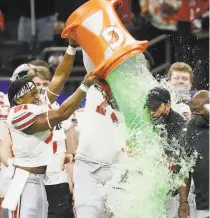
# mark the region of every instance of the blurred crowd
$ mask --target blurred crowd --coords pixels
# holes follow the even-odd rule
[[[64,23],[70,14],[80,6],[87,1],[83,0],[72,1],[64,0],[58,0],[60,1],[52,0],[45,0],[47,1],[38,0],[34,1],[34,4],[31,4],[31,1],[27,0],[22,0],[18,1],[12,0],[7,1],[1,1],[0,4],[1,16],[1,20],[4,19],[4,25],[2,24],[0,25],[2,33],[1,38],[4,39],[23,41],[29,43],[27,44],[32,45],[33,41],[33,36],[36,35],[36,39],[42,49],[43,48],[52,45],[63,45],[63,40],[60,40],[60,30],[64,28]],[[34,21],[34,25],[31,23],[33,15],[35,20]],[[32,27],[35,26],[34,33]]]

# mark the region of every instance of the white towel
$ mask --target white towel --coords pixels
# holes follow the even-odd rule
[[[20,197],[22,193],[24,187],[26,183],[30,173],[26,171],[19,168],[16,168],[14,177],[13,178],[8,190],[4,199],[2,203],[2,208],[8,209],[12,211],[15,211],[16,208],[18,203],[19,203]]]
[[[0,171],[0,198],[4,198],[6,194],[13,177],[15,169],[14,166],[10,166],[8,167],[4,166]]]

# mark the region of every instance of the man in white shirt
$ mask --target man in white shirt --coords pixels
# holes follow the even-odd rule
[[[174,110],[182,115],[187,120],[189,120],[191,114],[190,109],[188,105],[188,103],[190,99],[191,98],[190,93],[192,87],[193,79],[194,77],[192,68],[187,64],[183,62],[174,62],[176,63],[172,64],[168,72],[168,87],[171,93],[172,99],[172,106]]]

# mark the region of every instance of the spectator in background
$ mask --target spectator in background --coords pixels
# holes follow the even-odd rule
[[[179,61],[184,61],[187,63],[191,63],[192,61],[192,50],[195,42],[194,42],[191,34],[193,29],[201,30],[202,29],[202,25],[203,15],[206,16],[205,14],[208,10],[209,5],[209,1],[207,0],[182,0],[181,3],[180,9],[177,14],[176,16],[177,24],[177,37],[176,56],[176,60]]]
[[[192,15],[193,7],[194,7],[196,3],[195,0],[182,0],[181,3],[180,9],[177,14],[176,16],[177,24],[177,37],[176,56],[176,60],[179,61],[183,61],[187,63],[191,63],[191,49],[187,49],[192,47],[190,46],[191,36],[191,27]]]
[[[122,0],[122,4],[118,9],[117,7],[117,11],[116,9],[117,13],[121,20],[124,24],[133,22],[134,16],[134,15],[131,10],[132,5],[132,1],[130,0]]]
[[[57,21],[59,22],[54,23],[53,27],[54,35],[54,41],[53,45],[56,46],[67,46],[68,41],[61,38],[61,33],[65,27],[65,23],[61,21]]]
[[[197,29],[203,31],[208,30],[209,28],[208,23],[209,25],[209,1],[207,0],[195,0],[196,3],[194,8],[193,9],[193,15],[192,25],[192,29]]]
[[[193,51],[193,55],[189,54],[192,58],[192,65],[194,69],[195,75],[195,82],[194,86],[199,90],[204,89],[208,90],[209,88],[209,1],[207,0],[196,0],[196,5],[194,9],[194,16],[193,29],[194,27],[193,35],[195,35],[192,42],[193,46],[191,46],[191,47]]]
[[[69,16],[78,8],[88,0],[79,0],[75,1],[63,0],[54,0],[54,2],[57,14],[58,14],[57,21],[53,26],[54,36],[54,41],[53,46],[67,46],[67,43],[69,43],[61,38],[61,33],[62,31],[65,27],[65,23]]]
[[[208,63],[208,45],[209,43],[208,36],[205,38],[201,37],[192,37],[192,28],[201,31],[209,29],[209,0],[165,0],[161,1],[155,0],[138,0],[133,0],[134,7],[132,7],[135,15],[135,23],[140,30],[130,30],[134,37],[140,40],[150,40],[162,34],[166,34],[170,36],[171,40],[171,54],[172,62],[177,61],[183,61],[193,66],[196,73],[196,89],[208,89],[208,75],[209,69],[207,65]],[[164,52],[165,47],[160,44],[156,47],[148,48],[155,59],[157,66],[165,61],[163,59],[159,54]],[[140,11],[138,6],[139,2],[141,7]]]
[[[140,20],[140,28],[142,28],[142,31],[138,34],[140,35],[140,39],[144,39],[150,40],[164,34],[168,35],[172,46],[171,47],[171,51],[172,49],[171,55],[172,61],[175,61],[174,49],[175,45],[174,44],[174,40],[176,29],[176,19],[175,19],[177,11],[179,10],[179,2],[181,1],[173,0],[169,0],[171,1],[165,0],[161,1],[155,0],[140,0],[140,5],[141,15],[140,15],[138,20]],[[157,66],[163,63],[164,63],[164,61],[163,56],[158,55],[161,53],[165,53],[165,45],[162,44],[164,43],[159,43],[158,46],[154,46],[151,48],[149,50],[153,56],[157,64]],[[146,20],[146,22],[142,22],[142,20]]]
[[[53,26],[54,30],[54,45],[57,46],[66,46],[66,41],[62,39],[61,38],[61,33],[62,31],[65,27],[65,23],[69,16],[78,8],[86,2],[89,0],[78,0],[74,1],[68,0],[54,0],[55,4],[56,11],[58,14],[58,18],[57,16],[58,22]]]
[[[151,24],[150,32],[157,36],[158,35],[160,35],[161,30],[165,32],[166,34],[168,30],[170,35],[172,31],[176,31],[176,23],[175,16],[177,12],[179,9],[179,1],[171,0],[172,1],[163,0],[165,1],[147,0],[141,0],[141,13],[150,16],[150,20]]]
[[[208,50],[209,42],[209,36],[208,32],[209,26],[209,0],[183,0],[179,11],[176,17],[177,21],[177,31],[176,48],[175,46],[176,52],[176,61],[183,61],[189,64],[193,67],[195,74],[194,86],[198,89],[209,89],[208,83],[209,77],[209,48]],[[206,32],[206,36],[201,32]]]
[[[207,218],[210,216],[209,209],[209,110],[204,106],[209,105],[209,91],[202,90],[197,93],[192,99],[190,103],[190,107],[193,115],[192,120],[188,123],[188,127],[184,139],[184,144],[190,156],[195,150],[199,153],[199,157],[193,170],[192,175],[195,185],[195,190],[194,192],[196,196],[195,198],[197,211],[196,218]],[[179,190],[180,199],[179,214],[180,218],[184,218],[190,215],[188,201],[187,202],[190,183],[191,174],[185,181],[186,186],[180,187]]]
[[[175,111],[179,113],[183,116],[188,120],[190,116],[190,110],[188,104],[189,99],[190,101],[190,91],[192,87],[193,77],[194,77],[192,69],[189,65],[183,62],[177,62],[172,65],[171,66],[168,72],[168,83],[172,96],[172,106]]]
[[[54,37],[53,24],[57,21],[57,17],[56,12],[54,0],[42,1],[44,0],[36,0],[35,3],[35,19],[36,35],[36,39],[39,44],[40,48],[42,49],[48,46],[52,45],[52,44]],[[18,40],[28,42],[30,46],[31,45],[33,44],[31,16],[31,8],[30,1],[28,0],[19,0],[18,3],[19,8],[21,17],[20,17],[18,29]]]

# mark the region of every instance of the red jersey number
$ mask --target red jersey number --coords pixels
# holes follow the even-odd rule
[[[104,116],[106,115],[106,109],[108,105],[107,101],[103,101],[100,105],[97,106],[96,111],[98,113]],[[113,112],[112,111],[110,118],[111,118],[113,123],[118,122],[118,120],[116,114]]]

